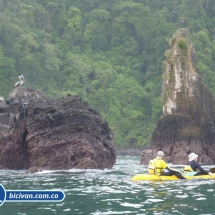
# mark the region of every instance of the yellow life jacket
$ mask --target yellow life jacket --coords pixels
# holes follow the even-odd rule
[[[149,162],[148,169],[148,173],[151,174],[156,174],[160,175],[167,166],[167,164],[163,160],[159,158],[155,158],[154,160],[150,160]]]
[[[189,165],[185,165],[184,168],[184,173],[193,172],[195,171],[190,167],[192,166]]]
[[[150,160],[149,162],[148,169],[148,173],[151,174],[155,174],[155,164],[154,160]]]

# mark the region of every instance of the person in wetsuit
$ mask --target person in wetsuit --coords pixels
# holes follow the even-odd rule
[[[214,175],[210,172],[201,167],[201,165],[197,162],[198,156],[198,155],[192,152],[192,154],[191,152],[188,156],[189,160],[188,165],[190,165],[190,166],[194,173],[195,172],[197,173],[193,176],[203,175],[207,175],[208,173],[211,177],[212,176]]]

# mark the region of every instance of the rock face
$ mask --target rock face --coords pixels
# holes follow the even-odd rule
[[[41,91],[35,90],[25,87],[18,87],[10,94],[8,99],[0,101],[0,168],[17,169],[62,169],[81,168],[79,169],[93,168],[98,169],[111,168],[114,164],[116,160],[116,154],[114,146],[113,136],[107,124],[96,111],[91,108],[87,103],[82,101],[79,97],[69,95],[65,98],[60,98],[54,99],[46,97]]]
[[[215,99],[212,94],[204,83],[196,68],[195,55],[195,49],[190,40],[190,32],[186,29],[179,29],[173,36],[171,43],[171,49],[166,51],[165,71],[165,75],[162,92],[163,104],[163,113],[152,136],[151,145],[151,149],[142,152],[141,159],[141,164],[146,164],[151,159],[155,157],[157,151],[162,150],[165,154],[165,160],[174,164],[186,164],[188,160],[188,154],[195,151],[199,156],[198,161],[204,164],[211,164],[215,162]]]

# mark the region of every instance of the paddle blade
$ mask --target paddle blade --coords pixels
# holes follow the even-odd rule
[[[209,172],[214,173],[215,173],[215,168],[211,168],[209,171]]]

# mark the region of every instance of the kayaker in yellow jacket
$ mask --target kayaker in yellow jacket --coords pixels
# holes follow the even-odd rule
[[[170,176],[174,175],[178,177],[180,179],[186,179],[181,173],[180,171],[170,168],[163,159],[164,155],[164,152],[162,151],[158,151],[156,158],[149,162],[149,165],[148,170],[149,174],[156,174],[162,176]]]

